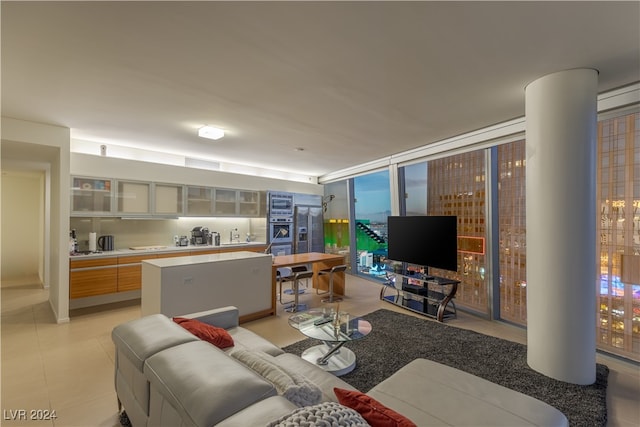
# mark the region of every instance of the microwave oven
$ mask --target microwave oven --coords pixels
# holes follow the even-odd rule
[[[294,212],[294,202],[292,193],[276,192],[269,192],[269,215],[272,217],[288,217],[293,216]]]

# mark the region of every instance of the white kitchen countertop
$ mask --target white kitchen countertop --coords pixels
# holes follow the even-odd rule
[[[220,246],[206,245],[172,246],[161,246],[163,245],[152,246],[148,249],[119,249],[112,251],[97,252],[86,254],[69,255],[70,260],[123,256],[127,256],[151,254],[178,252],[185,252],[203,250],[234,248],[249,248],[257,246],[263,246],[267,244],[263,242],[240,242],[242,243],[222,244]]]
[[[222,262],[258,258],[272,258],[270,254],[264,254],[247,251],[234,251],[215,254],[191,255],[191,256],[150,259],[142,262],[148,264],[161,268],[181,266],[217,262]]]

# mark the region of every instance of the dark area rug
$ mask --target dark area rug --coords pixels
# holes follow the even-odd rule
[[[366,338],[346,344],[357,355],[357,368],[341,378],[364,393],[416,358],[424,358],[465,371],[495,383],[541,400],[557,408],[567,416],[571,426],[605,426],[607,421],[606,392],[609,369],[606,365],[596,364],[596,382],[588,386],[580,386],[552,379],[531,369],[527,364],[526,346],[524,345],[388,310],[381,309],[361,317],[372,323],[373,330]],[[306,339],[283,348],[288,352],[299,355],[306,349],[319,343],[316,339]]]

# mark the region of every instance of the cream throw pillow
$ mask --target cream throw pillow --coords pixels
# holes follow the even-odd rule
[[[275,357],[261,351],[237,350],[231,353],[232,358],[233,357],[272,383],[273,383],[278,393],[299,407],[314,405],[320,402],[322,397],[322,393],[320,389],[303,376],[297,373],[288,371],[276,363]]]

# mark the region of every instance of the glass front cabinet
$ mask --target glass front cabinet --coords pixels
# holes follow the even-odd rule
[[[157,216],[170,216],[172,217],[184,215],[183,203],[184,195],[184,185],[174,184],[167,184],[157,183],[154,185],[153,198],[153,214]]]
[[[214,200],[214,214],[217,216],[232,216],[255,217],[259,216],[260,212],[260,192],[256,191],[228,189],[224,189],[216,188]]]
[[[125,181],[117,180],[117,215],[149,215],[151,212],[150,205],[151,197],[151,183],[147,182],[141,182]]]
[[[213,189],[208,187],[192,186],[187,186],[186,203],[186,214],[192,216],[213,216]]]
[[[214,214],[217,216],[236,216],[238,211],[238,190],[216,188],[215,193]]]
[[[260,215],[260,192],[256,191],[251,191],[239,190],[238,193],[239,206],[238,207],[238,214],[241,216],[256,217]]]
[[[177,184],[149,182],[75,176],[72,180],[71,199],[71,216],[96,216],[176,218],[180,216],[227,217],[259,217],[261,213],[260,192],[256,191],[218,188]]]
[[[71,202],[71,214],[79,216],[104,215],[111,214],[115,198],[115,191],[114,180],[102,178],[78,177],[72,177]]]

